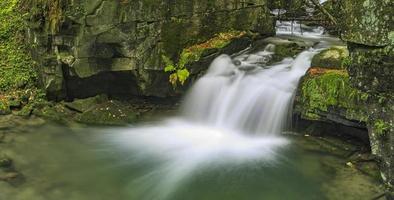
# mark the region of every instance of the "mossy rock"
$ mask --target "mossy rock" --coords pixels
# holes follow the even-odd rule
[[[255,44],[254,49],[258,51],[261,51],[266,45],[271,44],[275,45],[275,47],[274,54],[272,58],[271,63],[278,62],[282,60],[287,57],[289,57],[293,58],[300,53],[308,48],[313,46],[315,44],[312,42],[302,41],[301,39],[295,38],[286,38],[274,37],[270,37],[263,40],[259,41]]]
[[[311,68],[302,80],[300,84],[300,94],[297,100],[298,104],[297,105],[296,110],[301,113],[303,118],[310,120],[321,120],[321,114],[327,113],[331,110],[345,110],[342,114],[346,119],[366,122],[368,118],[367,111],[365,105],[370,95],[352,87],[349,80],[349,76],[346,70],[341,70],[318,68]]]
[[[0,100],[0,115],[6,115],[11,113],[11,110],[8,104],[8,103],[5,102]]]
[[[12,160],[6,156],[0,156],[0,168],[7,168],[12,166]]]
[[[113,125],[115,126],[120,125],[124,125],[136,122],[138,117],[138,112],[134,109],[130,107],[125,105],[119,101],[110,100],[110,101],[100,104],[99,104],[83,113],[76,116],[75,121],[86,124],[97,125]]]
[[[45,104],[43,104],[33,109],[32,113],[36,116],[41,117],[48,120],[56,122],[65,123],[69,122],[72,115],[72,113],[67,109],[63,106],[59,104],[49,103]]]
[[[345,46],[336,46],[325,50],[317,54],[313,57],[311,65],[312,67],[316,67],[332,69],[344,69],[349,56],[349,52]]]
[[[105,95],[97,95],[97,96],[89,98],[83,99],[77,99],[72,102],[64,102],[63,104],[68,108],[75,111],[80,112],[84,112],[94,107],[98,104],[108,101],[108,97]]]

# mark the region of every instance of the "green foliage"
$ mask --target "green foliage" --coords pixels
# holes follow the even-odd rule
[[[5,1],[0,1],[0,78],[0,92],[2,92],[22,88],[26,88],[34,86],[37,79],[37,75],[34,64],[28,52],[26,44],[24,40],[24,31],[26,25],[24,21],[25,14],[22,13],[19,4],[21,0],[7,0]]]
[[[190,73],[187,68],[187,64],[198,61],[206,50],[213,49],[220,49],[228,45],[233,39],[243,37],[246,33],[244,32],[232,31],[225,33],[220,33],[213,38],[203,43],[199,44],[183,49],[179,57],[177,64],[174,63],[170,58],[165,55],[162,55],[162,59],[165,65],[164,72],[171,72],[169,79],[170,82],[175,88],[179,82],[183,86],[190,75]]]
[[[189,76],[190,74],[188,70],[186,69],[179,69],[181,70],[177,70],[177,73],[178,81],[183,85]]]
[[[12,110],[16,110],[19,111],[14,113],[21,116],[29,116],[35,108],[40,107],[45,104],[47,103],[46,98],[44,91],[43,91],[39,89],[33,88],[32,89],[20,90],[11,91],[6,94],[0,95],[0,115],[3,114],[10,114]]]
[[[170,83],[175,87],[177,86],[178,82],[182,85],[183,85],[189,76],[190,74],[188,70],[186,69],[185,64],[188,63],[184,60],[185,58],[182,59],[182,57],[176,65],[168,57],[164,55],[162,55],[162,59],[166,66],[165,65],[164,71],[167,72],[171,72],[169,79]]]
[[[391,126],[390,124],[385,122],[384,120],[379,119],[375,121],[374,125],[374,129],[376,133],[380,135],[384,135],[389,129],[390,131]]]
[[[342,69],[347,69],[352,63],[351,58],[349,57],[345,57],[342,61],[341,65]]]
[[[167,56],[163,55],[162,54],[162,59],[166,66],[164,70],[166,72],[172,72],[176,70],[176,68],[174,64]]]
[[[310,118],[315,119],[319,117],[315,114],[321,112],[327,112],[329,107],[339,107],[347,110],[347,115],[351,118],[366,121],[368,117],[363,105],[368,99],[369,95],[354,88],[350,84],[348,74],[343,70],[326,70],[321,74],[314,74],[312,69],[304,80],[301,90],[302,102],[304,109],[304,115]]]

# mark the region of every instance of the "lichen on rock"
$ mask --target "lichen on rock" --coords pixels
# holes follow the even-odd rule
[[[313,57],[311,65],[312,67],[316,67],[334,69],[345,69],[346,66],[349,59],[349,53],[346,46],[334,46],[329,48],[322,51]]]

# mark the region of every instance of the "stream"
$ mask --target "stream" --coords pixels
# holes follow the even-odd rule
[[[13,182],[0,182],[0,200],[11,200],[210,200],[258,200],[263,199],[271,200],[290,199],[294,200],[317,199],[370,199],[380,192],[379,181],[347,165],[349,155],[359,148],[359,144],[332,138],[316,138],[290,132],[291,126],[290,120],[292,104],[300,78],[306,73],[314,55],[338,41],[334,38],[322,35],[321,29],[312,29],[296,36],[316,43],[313,47],[302,52],[294,58],[286,58],[276,63],[268,63],[274,53],[275,45],[269,44],[263,49],[242,52],[232,56],[222,55],[214,60],[206,74],[198,80],[186,95],[178,115],[158,122],[147,122],[140,125],[123,128],[67,127],[51,124],[37,126],[21,125],[16,127],[8,133],[7,143],[1,144],[2,152],[12,157],[23,177]],[[289,33],[288,24],[278,24],[279,36],[284,37]]]

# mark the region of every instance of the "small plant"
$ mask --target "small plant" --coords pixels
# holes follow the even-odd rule
[[[182,53],[181,56],[177,64],[174,64],[174,63],[171,59],[164,55],[162,55],[163,62],[164,62],[166,66],[164,70],[166,72],[171,72],[171,74],[169,78],[170,83],[175,87],[177,86],[178,82],[183,86],[190,74],[188,70],[185,65],[186,64],[185,59],[185,57]]]
[[[384,135],[386,131],[388,131],[390,128],[391,127],[389,123],[387,123],[384,121],[380,119],[379,119],[375,121],[374,126],[375,132],[380,135]]]
[[[170,58],[165,55],[162,55],[162,59],[165,65],[164,72],[170,72],[171,74],[169,78],[170,83],[175,87],[179,84],[184,85],[190,74],[186,66],[186,65],[199,60],[205,51],[209,49],[220,49],[228,45],[234,39],[242,37],[246,35],[246,32],[234,31],[229,31],[231,32],[219,33],[214,37],[202,43],[194,45],[184,49],[179,56],[178,63],[174,63]]]

